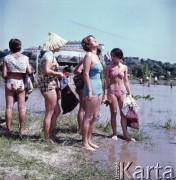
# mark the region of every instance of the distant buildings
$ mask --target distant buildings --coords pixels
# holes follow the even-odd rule
[[[40,52],[39,47],[32,47],[24,49],[24,51],[31,52],[33,54],[31,55],[37,56],[39,52]]]
[[[62,47],[58,53],[55,53],[56,58],[57,56],[58,62],[67,61],[67,62],[69,61],[77,63],[84,58],[84,57],[86,53],[83,49],[81,45],[81,42],[79,41],[68,41],[70,42],[66,42],[68,43]],[[104,46],[103,44],[99,44],[99,48],[100,47],[102,52],[100,56],[100,60],[101,60],[103,64],[104,62]]]
[[[80,41],[68,41],[61,49],[60,47],[60,51],[55,53],[55,56],[57,60],[60,64],[67,64],[76,65],[79,61],[83,59],[86,53],[83,49]],[[42,48],[36,47],[31,47],[23,50],[26,51],[33,53],[31,54],[37,57],[38,55],[39,57],[40,52]],[[104,57],[105,55],[104,50],[104,46],[103,44],[99,44],[99,46],[101,50],[100,61],[104,64],[105,64]]]
[[[68,63],[72,63],[76,64],[81,60],[82,60],[86,53],[83,49],[81,45],[80,41],[71,41],[67,42],[62,48],[60,48],[59,52],[56,52],[55,55],[56,59],[57,57],[58,62],[62,63],[63,62]]]

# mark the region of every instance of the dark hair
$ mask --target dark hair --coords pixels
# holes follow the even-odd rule
[[[15,53],[21,51],[21,41],[18,39],[11,39],[9,42],[9,47],[11,52]]]
[[[70,67],[67,66],[62,69],[66,72],[67,72],[71,73],[72,71]]]
[[[99,57],[102,52],[101,48],[98,46],[97,50],[97,54]]]
[[[111,53],[113,53],[115,57],[119,58],[120,59],[124,58],[123,57],[123,53],[122,50],[118,48],[115,48],[111,50]]]
[[[92,35],[90,35],[84,38],[83,39],[81,42],[81,44],[84,50],[88,52],[89,50],[90,52],[89,46],[90,38],[93,37],[94,39],[94,36]]]

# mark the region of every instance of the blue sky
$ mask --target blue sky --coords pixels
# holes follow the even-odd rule
[[[23,48],[27,48],[33,46],[43,45],[47,37],[48,32],[50,31],[55,33],[70,41],[79,40],[90,34],[94,35],[99,43],[105,44],[105,52],[109,51],[113,48],[118,47],[122,49],[124,53],[124,56],[138,57],[146,59],[147,58],[164,62],[176,63],[176,0],[0,0],[0,50],[8,49],[8,41],[12,38],[19,38],[22,42]]]

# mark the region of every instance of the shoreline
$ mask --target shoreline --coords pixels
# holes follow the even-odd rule
[[[155,83],[153,79],[152,80],[145,82],[144,85],[149,85],[147,84],[153,85],[161,85],[170,86],[171,82],[173,86],[176,86],[176,80],[157,80],[156,84]],[[141,84],[142,85],[140,82],[140,80],[132,79],[133,80],[129,79],[130,84]],[[4,82],[2,78],[0,76],[0,86],[3,85],[3,81]],[[71,82],[72,83],[73,83],[72,79]]]
[[[149,81],[144,83],[145,84],[141,84],[139,80],[129,80],[130,84],[138,84],[148,86],[148,83],[150,85],[159,85],[170,86],[172,81],[172,86],[176,86],[176,80],[158,80],[156,84],[154,82],[154,80]]]

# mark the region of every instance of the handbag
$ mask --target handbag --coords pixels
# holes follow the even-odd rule
[[[25,74],[24,83],[27,94],[33,93],[32,92],[33,88],[33,84],[31,80],[30,76],[31,75]]]
[[[134,111],[133,107],[129,107],[129,109],[126,116],[128,119],[134,119],[138,118],[138,114]]]
[[[76,107],[79,102],[79,101],[69,86],[68,84],[66,87],[61,90],[61,106],[63,111],[62,114],[65,114],[70,112]]]
[[[128,126],[135,129],[139,129],[139,121],[138,114],[134,111],[135,110],[131,107],[130,106],[126,116],[127,120],[127,126]]]

